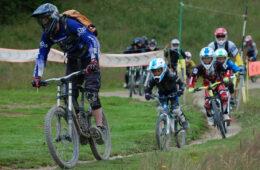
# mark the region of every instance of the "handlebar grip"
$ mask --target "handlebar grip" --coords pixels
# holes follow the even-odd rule
[[[48,84],[48,83],[44,81],[40,81],[39,86],[47,86]]]

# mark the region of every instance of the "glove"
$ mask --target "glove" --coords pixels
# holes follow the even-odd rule
[[[39,88],[40,86],[41,77],[39,76],[35,76],[31,83],[33,87],[35,87]]]
[[[92,59],[90,64],[88,65],[86,69],[86,73],[88,74],[93,71],[97,69],[98,65],[98,63],[96,59]]]
[[[145,99],[148,100],[152,99],[151,98],[151,94],[147,93],[145,95]]]
[[[194,89],[195,88],[191,87],[188,89],[189,93],[194,93]]]
[[[178,90],[177,95],[179,96],[183,95],[184,91],[185,90]]]
[[[229,82],[229,78],[228,77],[224,77],[223,81],[224,83],[228,83]]]

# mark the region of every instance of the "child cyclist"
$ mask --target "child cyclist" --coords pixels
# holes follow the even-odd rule
[[[178,100],[178,96],[182,95],[185,88],[185,83],[174,73],[169,71],[165,62],[164,59],[160,58],[155,58],[150,62],[149,69],[151,72],[152,76],[149,80],[147,88],[145,90],[145,96],[146,100],[150,100],[153,87],[156,86],[159,90],[159,95],[160,97],[167,96],[173,93],[177,93],[177,96],[173,98],[170,98],[172,112],[176,114],[180,117],[182,124],[183,129],[188,129],[188,122],[187,122],[184,114],[180,109]],[[159,107],[165,101],[158,101],[160,102]],[[179,90],[177,90],[177,83],[179,86]]]
[[[216,62],[220,63],[221,64],[227,64],[228,68],[227,67],[228,75],[230,75],[231,77],[232,72],[235,73],[239,71],[242,71],[235,63],[228,59],[228,54],[226,50],[222,48],[218,49],[214,52],[215,59],[216,57]],[[235,105],[234,92],[234,85],[232,81],[231,80],[228,84],[227,83],[228,87],[230,93],[231,99],[230,98],[230,103],[232,106]]]
[[[201,64],[194,68],[193,72],[189,81],[189,86],[188,84],[189,92],[194,92],[194,87],[198,77],[200,76],[203,77],[203,85],[205,86],[209,86],[209,85],[219,81],[229,82],[229,79],[230,75],[228,75],[227,69],[227,65],[225,64],[221,64],[215,61],[214,53],[213,49],[209,47],[204,47],[200,52],[200,58]],[[225,90],[225,84],[221,84],[217,86],[217,91],[220,93],[223,106],[223,112],[225,121],[231,121],[231,120],[227,113],[227,98],[228,100],[227,94]],[[204,106],[206,110],[207,114],[207,119],[208,125],[213,126],[214,124],[213,118],[211,114],[210,113],[210,105],[209,100],[210,96],[209,91],[207,88],[205,91],[205,104]],[[221,76],[222,73],[224,73],[224,76]]]

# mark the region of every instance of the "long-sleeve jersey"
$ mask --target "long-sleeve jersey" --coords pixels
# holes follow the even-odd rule
[[[216,63],[214,65],[214,71],[210,73],[208,73],[204,66],[201,64],[194,68],[193,72],[189,81],[189,83],[188,87],[194,87],[196,82],[198,78],[199,77],[203,77],[203,85],[206,86],[210,85],[210,83],[214,83],[218,81],[220,81],[225,77],[229,77],[230,79],[231,73],[231,72],[226,64],[222,64]]]
[[[222,48],[226,50],[228,54],[229,57],[233,58],[237,56],[238,52],[238,50],[235,44],[231,41],[227,41],[222,45],[219,44],[215,41],[212,42],[207,46],[213,49],[214,51],[220,48]]]
[[[177,85],[179,85],[179,89],[185,90],[185,83],[174,73],[167,70],[164,76],[164,77],[161,82],[158,82],[153,79],[153,77],[150,78],[148,84],[147,88],[145,89],[145,93],[147,93],[151,94],[152,92],[153,87],[156,85],[160,92],[161,93],[165,95],[168,95],[172,93],[177,89]]]
[[[169,51],[167,50],[164,55],[165,55],[166,59],[168,56],[170,52],[170,57],[171,67],[175,69],[177,68],[177,65],[179,57],[179,51],[177,51],[170,49]],[[183,50],[181,50],[181,55],[184,59],[186,58],[185,51]]]
[[[248,49],[248,51],[253,51],[254,53],[255,58],[256,57],[258,53],[257,46],[256,48],[256,43],[254,42],[252,42],[252,44],[248,46],[247,47],[246,42],[244,42],[243,45],[243,47]]]
[[[227,66],[235,73],[242,70],[240,70],[240,69],[235,63],[228,59],[227,62]]]
[[[52,45],[56,42],[64,52],[65,53],[67,53],[67,57],[69,58],[73,58],[75,53],[75,57],[79,55],[79,51],[82,51],[83,49],[88,49],[79,57],[82,59],[91,57],[91,59],[97,59],[99,58],[100,46],[99,42],[93,33],[86,28],[85,26],[73,19],[67,18],[66,23],[68,29],[70,33],[67,32],[64,26],[61,22],[59,22],[60,26],[60,28],[57,33],[54,33],[51,37],[43,32],[41,40],[40,42],[39,53],[35,63],[34,76],[42,76],[43,74],[44,68],[46,65],[48,54]],[[86,47],[87,44],[87,48]]]

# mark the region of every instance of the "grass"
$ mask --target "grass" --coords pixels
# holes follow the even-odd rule
[[[49,165],[51,166],[55,164],[50,155],[45,141],[44,128],[44,123],[45,115],[50,108],[56,103],[56,94],[44,88],[42,88],[38,93],[30,91],[0,91],[0,140],[0,167],[19,168],[30,168]],[[135,153],[139,153],[156,150],[157,146],[155,142],[155,124],[157,117],[156,106],[154,102],[141,102],[135,99],[115,97],[102,97],[101,100],[103,107],[107,116],[111,131],[112,149],[111,156],[122,155],[127,155]],[[191,130],[188,136],[188,141],[199,138],[203,131],[207,130],[204,119],[198,112],[194,111],[187,107],[183,110],[187,116],[191,121]],[[88,146],[80,147],[80,160],[93,160],[94,158]],[[105,163],[110,161],[101,161]]]
[[[211,140],[203,144],[188,146],[181,149],[174,150],[167,152],[153,151],[149,153],[128,158],[119,159],[111,161],[104,161],[87,164],[80,164],[76,169],[84,169],[86,166],[91,169],[100,169],[98,170],[108,169],[177,169],[203,169],[207,170],[222,169],[259,169],[260,165],[260,147],[259,143],[260,135],[260,124],[259,111],[260,107],[258,103],[260,99],[259,95],[260,93],[260,90],[250,90],[251,97],[249,102],[241,108],[241,113],[233,115],[240,122],[242,129],[238,135],[219,140]]]

